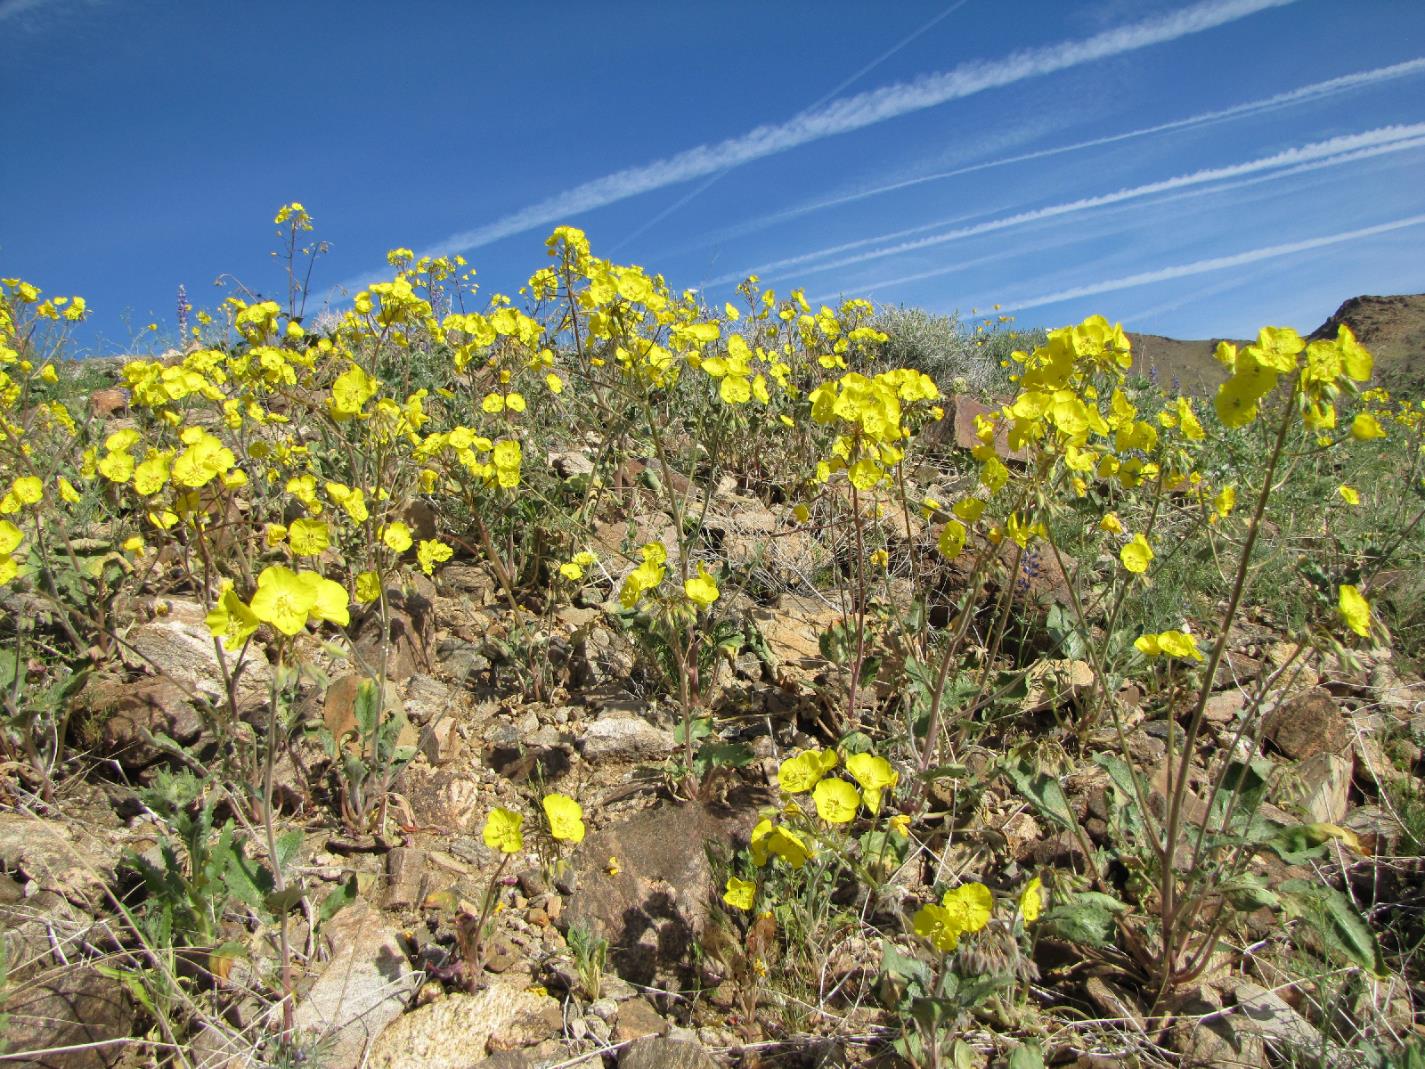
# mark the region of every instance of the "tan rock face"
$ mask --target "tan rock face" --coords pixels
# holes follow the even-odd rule
[[[165,612],[134,628],[128,635],[128,642],[148,671],[195,691],[220,706],[226,699],[223,677],[212,635],[205,622],[206,610],[196,601],[172,599],[164,601]],[[248,647],[237,676],[236,694],[240,714],[247,715],[266,708],[269,700],[272,675],[264,650],[253,642]],[[240,662],[233,653],[225,656],[228,672],[233,673]]]
[[[563,1020],[558,1002],[546,995],[538,995],[508,983],[497,983],[473,995],[452,994],[402,1017],[383,1032],[372,1046],[367,1064],[373,1069],[461,1069],[479,1063],[487,1054],[527,1047],[557,1032]]]
[[[361,900],[336,915],[324,928],[333,945],[332,956],[308,994],[297,1006],[294,1024],[299,1031],[328,1038],[330,1044],[326,1064],[337,1069],[357,1066],[368,1044],[402,1013],[416,979],[394,929],[383,924],[379,912]]]
[[[1350,744],[1350,732],[1336,699],[1324,689],[1315,688],[1283,701],[1267,716],[1264,735],[1286,756],[1298,760],[1305,760],[1319,753],[1341,754]]]

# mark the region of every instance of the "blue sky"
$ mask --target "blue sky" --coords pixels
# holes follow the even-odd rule
[[[645,266],[720,303],[749,271],[782,291],[800,284],[814,300],[846,294],[964,314],[1000,303],[1023,324],[1057,325],[1098,311],[1134,329],[1183,337],[1240,336],[1267,322],[1313,329],[1348,296],[1425,289],[1425,4],[1400,0],[952,0],[934,3],[540,3],[161,3],[136,0],[0,0],[0,73],[9,130],[0,179],[0,275],[20,274],[52,293],[84,294],[94,315],[79,339],[94,352],[126,351],[150,320],[172,332],[177,285],[201,308],[221,300],[220,274],[272,295],[282,290],[271,217],[284,201],[303,201],[332,250],[318,266],[313,288],[336,299],[382,271],[387,248],[464,252],[488,292],[513,290],[544,261],[543,237],[560,222],[585,228],[597,254]]]

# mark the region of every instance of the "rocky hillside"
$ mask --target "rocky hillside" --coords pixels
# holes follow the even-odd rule
[[[1376,381],[1390,389],[1416,391],[1425,386],[1425,293],[1387,296],[1358,296],[1349,299],[1309,337],[1334,337],[1340,324],[1347,324],[1375,357]],[[1213,354],[1219,339],[1176,339],[1158,335],[1130,333],[1137,371],[1155,378],[1166,389],[1171,389],[1175,380],[1188,393],[1207,393],[1222,377]]]

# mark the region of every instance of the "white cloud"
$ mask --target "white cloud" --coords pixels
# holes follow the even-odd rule
[[[1386,126],[1359,134],[1336,137],[1242,163],[1196,171],[1189,174],[1061,204],[1035,209],[921,238],[836,258],[840,253],[939,227],[943,222],[919,225],[770,262],[708,280],[707,286],[737,282],[751,274],[764,275],[793,267],[803,276],[936,246],[972,237],[1188,187],[1220,182],[1236,177],[1279,168],[1290,169],[1297,165],[1333,164],[1394,151],[1417,147],[1425,133],[1425,123]]]
[[[1206,259],[1066,289],[1025,299],[1002,302],[1002,311],[1009,312],[1058,303],[1063,301],[1198,275],[1296,254],[1339,243],[1361,240],[1382,234],[1425,224],[1425,213],[1377,225],[1291,243],[1263,247],[1231,255]]]
[[[844,134],[971,95],[1199,33],[1296,0],[1205,0],[1176,12],[1081,39],[1016,52],[1002,59],[967,62],[950,70],[836,99],[780,123],[766,124],[723,142],[701,145],[651,163],[628,168],[585,183],[479,227],[456,233],[422,251],[421,255],[441,255],[468,251],[537,227],[569,221],[575,215],[661,188],[698,178],[832,136]],[[342,284],[347,287],[364,283],[365,277]]]

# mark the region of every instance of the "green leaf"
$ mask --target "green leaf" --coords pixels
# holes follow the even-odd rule
[[[891,942],[885,941],[882,945],[882,961],[880,971],[882,981],[886,988],[884,994],[886,1003],[894,1008],[904,1005],[906,999],[918,997],[931,990],[934,979],[929,966],[918,958],[904,954]]]
[[[1041,926],[1071,942],[1100,947],[1111,945],[1115,929],[1114,916],[1129,910],[1127,905],[1109,895],[1097,892],[1079,892],[1066,895],[1054,907],[1043,914],[1040,921]]]
[[[319,926],[327,922],[338,912],[356,900],[358,891],[356,875],[353,873],[346,883],[339,884],[330,892],[325,897],[318,911],[318,920]]]
[[[10,689],[16,681],[18,670],[18,655],[12,649],[0,649],[0,689]]]
[[[376,731],[379,722],[380,706],[380,696],[373,681],[366,679],[359,684],[353,707],[353,714],[360,737],[367,738]]]
[[[710,735],[713,730],[712,717],[699,717],[686,724],[681,722],[674,727],[674,740],[680,744],[686,743],[689,733],[693,741],[697,741]]]
[[[1022,758],[1012,763],[1006,762],[1002,767],[1020,794],[1032,803],[1041,814],[1070,829],[1075,826],[1075,820],[1066,795],[1057,779],[1037,771]]]
[[[1290,880],[1282,884],[1279,889],[1289,912],[1316,922],[1313,928],[1321,937],[1328,949],[1333,950],[1378,978],[1384,978],[1386,974],[1383,956],[1374,934],[1346,896],[1337,889],[1305,880]]]
[[[751,762],[756,756],[746,744],[720,741],[711,741],[703,744],[694,756],[694,770],[701,777],[715,767],[742,768]]]
[[[1218,888],[1235,909],[1245,911],[1266,908],[1276,911],[1282,908],[1281,899],[1267,887],[1264,878],[1254,873],[1241,873],[1220,883]]]
[[[299,829],[293,829],[276,838],[276,866],[279,871],[285,872],[292,861],[297,855],[303,843],[303,832]]]
[[[305,896],[306,890],[304,886],[299,883],[292,886],[287,887],[280,891],[273,891],[264,898],[264,907],[274,916],[280,917],[295,908]]]
[[[1029,1040],[1011,1052],[1007,1061],[1007,1069],[1044,1069],[1044,1062],[1042,1050],[1037,1041]]]
[[[844,622],[837,622],[827,627],[818,638],[819,649],[823,657],[835,664],[845,664],[850,661],[854,647],[849,625]]]

